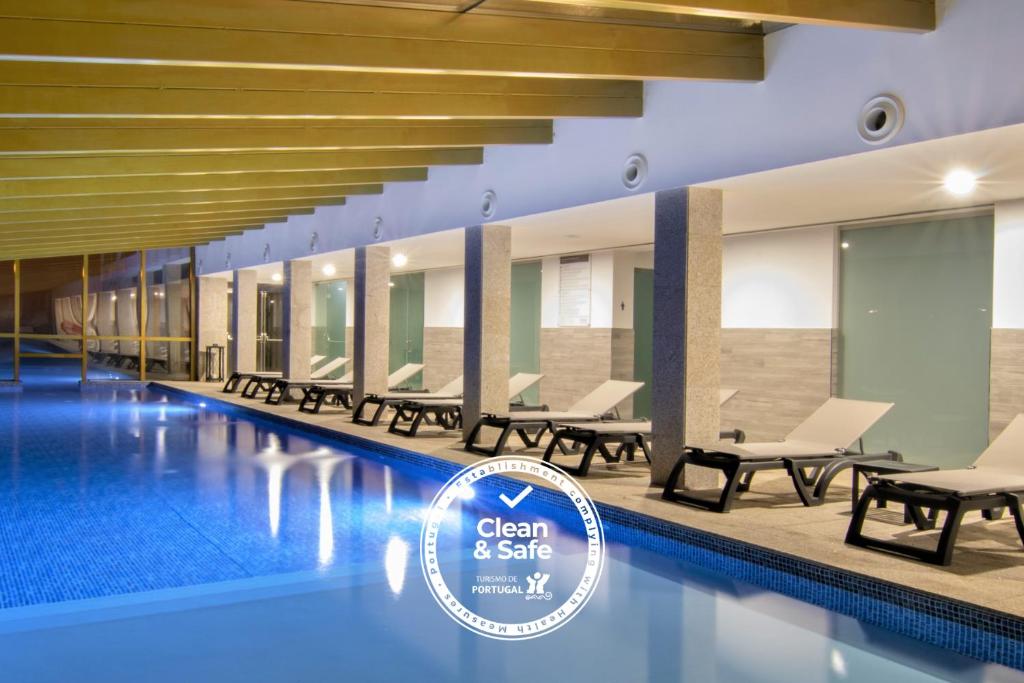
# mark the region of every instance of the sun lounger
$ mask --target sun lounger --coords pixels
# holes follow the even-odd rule
[[[465,447],[467,451],[493,457],[502,453],[508,439],[512,433],[517,434],[527,448],[536,448],[546,430],[554,431],[556,425],[560,423],[597,421],[614,410],[617,405],[640,389],[644,383],[618,380],[607,380],[603,384],[565,411],[515,411],[506,416],[487,414],[481,417],[468,436]],[[484,427],[500,429],[500,433],[493,447],[482,446],[478,442]]]
[[[242,380],[248,380],[253,377],[263,377],[274,378],[283,376],[281,372],[233,372],[228,379],[222,390],[223,393],[234,393],[237,389]],[[319,354],[311,357],[311,367],[315,366],[326,357]]]
[[[998,518],[1004,508],[1009,510],[1014,519],[1018,535],[1024,544],[1024,524],[1021,512],[1021,499],[1024,491],[1024,413],[1016,417],[976,460],[972,467],[964,469],[894,474],[873,477],[858,502],[846,536],[846,544],[886,551],[943,566],[950,564],[956,539],[963,516],[969,511],[980,510],[985,520]],[[909,517],[920,530],[935,529],[938,511],[945,511],[945,521],[934,550],[898,542],[865,536],[862,527],[873,500],[882,503],[895,502],[904,504]]]
[[[246,398],[258,398],[261,392],[266,391],[268,395],[265,399],[266,403],[277,404],[281,403],[281,398],[272,398],[284,388],[285,392],[281,396],[285,396],[290,385],[301,382],[316,382],[333,381],[325,379],[329,373],[347,364],[350,359],[345,357],[337,357],[317,369],[311,371],[309,379],[303,380],[282,377],[279,373],[271,377],[259,376],[251,378],[243,388],[241,395]]]
[[[441,427],[446,430],[456,429],[462,427],[462,407],[463,403],[461,399],[426,399],[422,400],[407,400],[395,406],[395,414],[389,426],[388,432],[414,438],[423,422]],[[540,374],[518,373],[509,379],[509,400],[510,404],[523,393],[535,385],[544,377]]]
[[[786,469],[802,502],[807,507],[823,503],[830,483],[839,472],[862,460],[899,459],[898,453],[867,454],[851,451],[851,447],[860,440],[864,433],[893,407],[888,403],[830,398],[781,442],[742,443],[729,446],[720,444],[703,447],[685,447],[665,485],[662,498],[717,512],[728,512],[737,493],[748,490],[755,472],[772,469]],[[677,490],[680,478],[687,464],[720,470],[727,479],[716,500]]]
[[[648,441],[652,432],[652,421],[600,421],[576,423],[558,423],[542,459],[550,463],[557,449],[564,455],[581,454],[580,464],[573,467],[562,466],[568,473],[586,477],[594,456],[599,453],[607,463],[621,462],[624,455],[630,461],[634,459],[636,448],[640,449],[649,464],[651,459]],[[742,443],[744,436],[741,430],[720,433],[720,439],[730,438]],[[720,405],[724,404],[736,394],[737,390],[723,389],[719,391]],[[618,446],[614,454],[608,449],[609,444]]]
[[[283,393],[276,399],[277,404],[284,398],[286,392],[291,389],[300,389],[304,393],[299,405],[300,412],[313,413],[318,412],[326,400],[330,398],[337,404],[347,408],[351,408],[351,397],[354,387],[351,374],[337,382],[294,381],[287,387],[282,387]],[[409,380],[424,369],[424,364],[408,363],[389,375],[388,380],[388,388],[393,390]],[[272,404],[273,393],[268,395],[267,402]]]
[[[406,401],[415,400],[440,400],[457,399],[461,397],[463,392],[463,378],[461,375],[436,392],[393,392],[382,394],[368,394],[353,411],[352,421],[357,424],[372,426],[377,425],[385,411]],[[313,412],[318,412],[320,405],[315,405]],[[372,407],[372,415],[366,416]]]

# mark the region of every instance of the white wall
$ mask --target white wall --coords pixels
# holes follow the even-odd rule
[[[382,196],[352,196],[344,206],[319,207],[314,214],[293,217],[281,224],[197,248],[203,274],[221,270],[229,259],[234,268],[262,264],[264,243],[271,244],[271,260],[307,256],[311,233],[318,232],[323,253],[372,243],[375,219],[380,216],[386,240],[480,223],[480,196],[490,188],[499,196],[494,221],[629,195],[619,179],[622,166],[629,154],[641,152],[649,159],[650,175],[640,191],[664,189],[872,150],[856,136],[855,119],[863,104],[877,94],[891,92],[903,98],[909,112],[906,124],[890,146],[1024,122],[1024,88],[1015,87],[1024,58],[1020,29],[1024,24],[1024,3],[1019,0],[943,0],[939,30],[925,34],[794,25],[766,37],[766,79],[761,83],[653,82],[646,84],[642,119],[569,119],[556,121],[554,144],[487,147],[483,166],[433,167],[426,183],[390,183]]]
[[[424,281],[424,327],[464,327],[464,270],[459,268],[426,271]]]
[[[993,305],[993,329],[1024,329],[1024,199],[995,204],[994,219],[995,223]]]
[[[722,325],[726,328],[832,328],[834,319],[836,232],[834,225],[727,237],[724,241],[723,260]]]

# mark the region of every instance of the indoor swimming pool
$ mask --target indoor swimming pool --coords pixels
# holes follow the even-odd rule
[[[505,642],[482,638],[459,627],[434,603],[420,570],[418,543],[426,507],[450,473],[251,416],[243,411],[157,389],[94,389],[32,381],[23,392],[0,394],[0,672],[7,681],[64,681],[75,678],[106,681],[519,680],[604,681],[1012,681],[1024,679],[1019,671],[961,655],[686,561],[672,539],[654,539],[618,518],[606,519],[607,561],[597,592],[580,615],[562,629],[531,641]],[[577,532],[553,507],[540,500],[516,511],[547,523],[570,545]],[[481,487],[462,511],[497,509],[497,489]],[[1014,662],[1020,642],[990,637],[996,661]],[[453,554],[443,561],[460,572],[469,558]],[[929,629],[936,624],[907,610],[906,618]]]

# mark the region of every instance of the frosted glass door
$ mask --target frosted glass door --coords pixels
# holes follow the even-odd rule
[[[865,446],[873,451],[892,449],[903,453],[906,460],[950,467],[968,465],[987,444],[993,253],[993,217],[985,216],[843,231],[841,236],[839,390],[842,397],[895,402],[895,408],[866,435]]]

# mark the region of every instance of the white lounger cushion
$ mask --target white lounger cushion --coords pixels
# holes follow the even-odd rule
[[[976,495],[1006,491],[1024,491],[1024,414],[1019,414],[1011,422],[975,461],[975,468],[889,475],[881,478],[963,495]]]
[[[543,379],[544,374],[518,373],[509,378],[509,401],[511,401],[527,390],[531,388]]]
[[[311,372],[311,379],[318,379],[326,377],[331,372],[345,365],[349,362],[349,358],[343,357],[336,357],[322,366]]]
[[[592,421],[580,423],[558,423],[562,427],[596,430],[601,433],[612,434],[627,434],[636,433],[648,435],[652,432],[652,421],[606,422],[596,424]],[[723,389],[719,391],[720,405],[726,402],[739,392],[733,389]]]
[[[581,414],[586,416],[593,415],[599,417],[611,411],[620,403],[634,394],[643,386],[644,382],[639,382],[616,380],[607,380],[596,389],[568,408],[567,412]]]
[[[408,363],[389,375],[388,380],[388,387],[391,388],[397,387],[410,379],[424,368],[424,364]]]
[[[518,373],[509,379],[509,402],[544,378],[542,374]],[[396,394],[396,397],[406,397],[424,405],[431,406],[441,405],[458,406],[462,405],[462,399],[446,399],[436,396],[422,400],[417,399],[414,395],[408,394]]]
[[[707,450],[730,454],[745,460],[763,459],[767,460],[785,457],[808,457],[834,454],[846,450],[893,407],[892,403],[877,402],[830,398],[780,442],[756,442],[724,445],[716,444],[707,446]]]
[[[311,366],[314,366],[324,360],[327,357],[323,355],[313,355],[310,360]]]
[[[463,377],[461,375],[435,392],[390,392],[377,396],[384,399],[405,399],[409,400],[426,399],[434,399],[459,398],[463,392]]]

